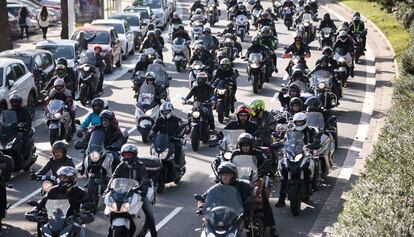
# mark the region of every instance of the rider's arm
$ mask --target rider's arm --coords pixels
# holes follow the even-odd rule
[[[194,95],[196,91],[196,87],[193,87],[190,91],[188,95],[185,97],[185,100],[189,100],[193,95],[194,97]]]
[[[41,176],[46,175],[49,171],[51,167],[50,165],[51,159],[49,159],[47,163],[39,170],[34,174],[37,176]]]
[[[92,111],[91,114],[90,112],[84,121],[80,126],[80,127],[82,130],[86,130],[89,125],[91,124],[92,120],[92,113],[93,115]]]

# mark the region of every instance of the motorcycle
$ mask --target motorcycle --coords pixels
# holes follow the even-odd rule
[[[293,9],[289,8],[290,7],[286,7],[283,9],[283,13],[284,23],[289,31],[293,24],[293,17],[294,13]]]
[[[264,67],[264,62],[263,55],[260,53],[252,53],[249,55],[247,72],[248,76],[248,81],[252,84],[253,88],[253,91],[255,94],[258,93],[258,89],[262,89],[263,85],[265,81],[266,67]]]
[[[281,18],[285,17],[283,15],[283,11],[281,2],[277,0],[272,1],[274,2],[273,5],[273,10],[277,17]]]
[[[69,114],[67,106],[64,101],[60,100],[51,100],[46,107],[44,112],[46,117],[47,121],[46,123],[49,129],[49,140],[51,145],[58,140],[64,139],[70,141],[72,138],[73,131],[72,130],[72,120]]]
[[[22,169],[26,171],[30,168],[32,164],[36,162],[37,158],[36,152],[36,148],[34,144],[34,129],[28,129],[24,132],[28,132],[29,134],[26,144],[20,145],[22,144],[21,139],[17,140],[19,133],[24,129],[22,124],[17,124],[17,116],[15,110],[3,110],[0,115],[0,151],[7,155],[11,156],[13,158],[14,164],[13,172],[17,172]]]
[[[188,46],[188,44],[185,39],[181,38],[175,38],[172,44],[173,58],[177,73],[182,71],[182,69],[185,69],[186,65],[189,60],[190,54]]]
[[[296,216],[300,214],[301,201],[308,201],[312,192],[311,185],[311,180],[313,179],[315,171],[315,162],[308,149],[304,148],[303,133],[296,131],[289,131],[286,136],[285,149],[285,157],[279,161],[280,173],[284,169],[287,173],[287,190],[288,198],[290,201],[290,208],[293,215]]]
[[[350,75],[351,71],[353,67],[353,60],[351,55],[350,52],[345,52],[345,50],[338,48],[335,51],[334,57],[333,57],[336,62],[337,60],[337,78],[341,81],[341,85],[345,87],[347,80]]]
[[[137,126],[137,131],[141,134],[143,143],[147,143],[149,140],[148,136],[153,126],[159,115],[159,105],[155,101],[155,89],[153,85],[142,84],[141,88],[135,108],[135,119]]]
[[[48,199],[44,207],[40,209],[38,202],[32,201],[29,202],[29,205],[34,206],[34,209],[25,213],[25,219],[32,222],[36,222],[41,225],[40,230],[41,236],[45,237],[56,236],[65,236],[82,237],[86,237],[84,226],[86,224],[88,224],[94,221],[94,217],[90,212],[82,210],[80,212],[70,216],[67,216],[67,213],[71,205],[70,204],[68,199]]]
[[[207,10],[208,20],[211,27],[213,27],[215,23],[217,23],[219,20],[219,15],[217,7],[214,0],[208,2]]]
[[[259,19],[261,10],[257,8],[255,8],[252,12],[252,24],[256,26],[256,30],[258,30],[259,29],[257,25],[255,24],[257,21]]]
[[[204,65],[201,61],[197,60],[195,60],[192,65],[189,66],[190,71],[189,74],[189,86],[190,90],[194,85],[193,85],[196,81],[196,77],[199,72],[204,72],[208,73],[208,66]]]
[[[243,203],[239,193],[235,188],[229,185],[216,185],[209,190],[205,198],[199,195],[194,195],[194,197],[197,201],[205,203],[204,204],[202,211],[196,213],[200,215],[204,215],[203,221],[203,225],[201,229],[201,236],[238,236],[243,235],[242,230],[238,229],[243,222],[243,211],[244,213]]]
[[[334,32],[332,28],[328,27],[325,27],[320,30],[319,44],[320,42],[320,49],[322,49],[326,46],[332,47],[334,42]]]
[[[37,66],[35,66],[36,68],[33,69],[33,75],[36,88],[36,90],[40,92],[40,91],[44,90],[45,87],[48,81],[49,80],[47,74],[42,70],[44,69],[37,68]],[[45,97],[42,93],[38,93],[38,101],[42,101],[44,100],[46,96]]]
[[[355,35],[355,43],[356,41],[354,57],[356,63],[358,63],[360,57],[364,54],[365,48],[363,46],[363,41],[367,34],[367,29],[363,30],[365,31],[359,32],[359,33]]]
[[[95,77],[95,71],[94,66],[88,64],[84,64],[77,69],[81,72],[79,72],[79,95],[78,99],[81,103],[81,104],[85,106],[87,101],[89,101],[93,99],[97,88],[96,87],[96,83],[97,79]]]
[[[167,134],[159,133],[156,137],[150,151],[151,155],[158,157],[162,163],[162,169],[158,178],[157,189],[157,193],[162,193],[165,188],[165,184],[168,183],[173,182],[178,185],[181,179],[186,172],[185,161],[185,156],[184,149],[185,143],[183,143],[183,151],[179,154],[180,158],[180,164],[176,165],[174,160],[175,152],[174,145]],[[171,139],[179,139],[183,141],[184,134],[188,126],[189,125],[185,124],[181,126],[178,136]]]
[[[200,21],[196,21],[192,23],[192,27],[191,31],[192,35],[192,39],[195,40],[199,38],[202,34],[204,27],[204,23]]]
[[[301,58],[302,56],[298,54],[284,54],[283,53],[282,58],[290,58],[290,60],[286,72],[287,70],[287,76],[286,73],[283,80],[288,80],[294,69],[301,69],[306,75],[306,72],[308,69],[305,58],[309,58],[310,57],[309,55],[305,55],[303,59]]]
[[[106,206],[104,213],[106,215],[110,218],[109,232],[108,237],[124,237],[145,236],[148,231],[145,214],[142,208],[143,204],[142,198],[147,198],[152,204],[154,199],[154,194],[153,187],[150,187],[146,197],[142,197],[139,192],[139,188],[140,184],[134,179],[120,178],[116,178],[111,181],[109,189],[110,191],[105,195],[104,200]]]
[[[240,38],[241,42],[243,42],[245,38],[245,36],[248,32],[248,20],[247,16],[243,15],[237,15],[235,19],[235,24],[237,33]]]
[[[314,30],[312,15],[308,13],[304,13],[302,17],[302,23],[299,25],[298,32],[300,32],[302,36],[304,44],[308,45],[309,44],[314,40],[315,32],[315,28]]]
[[[318,9],[318,5],[317,0],[308,0],[307,3],[310,7],[312,12],[315,14],[316,14]]]
[[[329,110],[338,105],[338,98],[336,94],[332,92],[332,88],[335,86],[332,82],[333,79],[332,74],[325,70],[319,70],[312,73],[309,79],[310,83],[310,87],[313,92],[314,96],[318,97],[321,101],[321,108]]]
[[[227,34],[224,36],[223,43],[223,47],[220,48],[220,51],[222,51],[226,52],[227,58],[233,61],[238,57],[238,53],[239,53],[236,47],[235,48],[235,43],[231,34]]]
[[[191,128],[191,135],[190,133],[192,149],[196,152],[199,148],[200,144],[200,139],[204,143],[208,143],[210,136],[210,130],[208,121],[205,115],[210,112],[208,108],[212,106],[210,101],[201,102],[197,101],[191,102],[193,101],[183,101],[184,104],[193,105],[193,107],[188,114],[189,119]]]
[[[230,79],[221,79],[217,85],[215,89],[216,106],[215,106],[219,122],[223,124],[224,118],[224,117],[228,117],[230,112],[234,112],[234,102],[233,87],[232,83],[229,83]]]

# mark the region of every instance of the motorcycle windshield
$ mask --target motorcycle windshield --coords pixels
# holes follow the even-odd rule
[[[128,195],[130,190],[133,188],[139,187],[140,184],[135,179],[123,178],[116,178],[111,181],[110,189],[112,193],[112,197],[117,201],[124,201],[124,200]]]
[[[330,84],[329,83],[332,76],[331,73],[325,70],[319,70],[312,73],[311,78],[311,84],[312,86],[316,86],[320,83]]]
[[[87,50],[85,54],[82,54],[80,60],[81,64],[85,64],[96,65],[96,57],[94,51],[89,49],[90,50]]]
[[[144,53],[148,55],[149,55],[150,58],[158,57],[158,54],[154,48],[148,48],[146,49],[145,49]]]
[[[12,134],[16,134],[17,126],[17,116],[15,111],[13,110],[6,110],[1,113],[0,123],[1,122],[0,132],[0,136],[1,142],[7,142],[12,139]]]
[[[65,102],[62,100],[51,100],[48,105],[48,109],[50,113],[54,114],[58,112],[62,107],[64,107]]]
[[[183,45],[187,42],[186,41],[184,38],[178,37],[179,38],[175,38],[173,42],[174,45]]]
[[[336,47],[335,52],[341,56],[346,56],[344,55],[348,54],[348,51],[344,48],[337,48]]]
[[[303,16],[303,22],[312,22],[312,15],[308,13],[304,13]]]
[[[160,153],[164,151],[168,148],[169,141],[169,137],[168,134],[163,134],[161,133],[157,135],[154,144],[154,148],[155,152]]]
[[[307,120],[308,126],[309,126],[315,127],[321,130],[324,128],[325,124],[324,118],[322,113],[320,112],[307,112]]]
[[[287,133],[284,148],[288,156],[288,158],[292,158],[301,153],[304,146],[305,146],[304,141],[304,135],[302,132],[298,131],[291,131]]]
[[[96,130],[92,132],[90,138],[88,145],[88,150],[89,152],[93,151],[97,151],[99,152],[103,149],[104,139],[105,135],[103,130]]]
[[[200,70],[204,68],[205,66],[201,61],[197,60],[196,61],[195,60],[191,66],[192,69],[195,70]]]
[[[330,34],[331,30],[331,28],[329,27],[325,27],[320,30],[324,33],[322,34]]]
[[[229,185],[216,185],[208,191],[205,201],[203,212],[205,216],[209,222],[216,231],[227,231],[234,223],[235,219],[240,217],[244,211],[241,198],[239,192],[233,187]]]
[[[147,72],[154,72],[156,76],[156,84],[161,85],[165,84],[167,80],[167,75],[164,66],[160,64],[152,64],[148,66]]]
[[[256,181],[258,177],[258,174],[257,161],[256,157],[249,155],[240,155],[233,157],[232,162],[232,163],[236,165],[238,170],[238,177],[241,179],[249,181]]]
[[[261,62],[263,58],[263,55],[260,53],[251,53],[249,56],[249,61],[254,63],[259,62]]]
[[[142,109],[142,110],[146,110],[150,108],[153,104],[154,103],[155,91],[155,87],[152,85],[143,84],[140,89],[140,91],[138,99],[138,107]]]
[[[247,17],[244,15],[239,15],[236,17],[236,21],[238,21],[243,22],[247,20]]]
[[[63,229],[65,225],[66,215],[70,207],[70,203],[69,203],[68,199],[48,199],[45,206],[48,216],[48,222],[52,232],[55,232]]]
[[[223,141],[225,144],[227,149],[226,150],[232,151],[236,149],[238,138],[241,134],[245,132],[243,129],[231,130],[226,129],[222,131],[224,136]]]

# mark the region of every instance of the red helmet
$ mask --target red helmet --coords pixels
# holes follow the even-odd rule
[[[99,49],[102,51],[102,47],[100,45],[96,45],[94,48],[94,50]]]
[[[238,107],[235,113],[237,115],[241,113],[246,113],[250,116],[252,112],[250,108],[246,105],[242,105],[238,106]]]

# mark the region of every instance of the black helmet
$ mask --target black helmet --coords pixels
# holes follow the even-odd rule
[[[246,10],[246,6],[244,5],[240,5],[239,8],[240,11],[245,11]]]
[[[149,23],[147,27],[148,31],[151,31],[155,29],[155,25],[153,23]]]
[[[12,108],[13,109],[17,109],[21,108],[23,101],[23,97],[18,94],[12,94],[9,99],[9,102]]]
[[[243,145],[250,145],[252,149],[254,142],[254,138],[251,134],[247,133],[242,133],[238,138],[238,144],[240,148]]]
[[[76,185],[77,181],[77,171],[74,167],[68,166],[62,166],[62,167],[58,169],[57,173],[58,179],[58,186],[65,189],[65,190]],[[66,177],[65,181],[61,178]]]
[[[331,56],[333,52],[333,49],[329,46],[325,46],[322,51],[322,54],[327,56]]]
[[[225,51],[219,51],[217,55],[218,61],[220,61],[225,58],[227,57],[227,55]]]
[[[233,28],[234,26],[233,22],[229,22],[227,25],[228,28]]]
[[[329,57],[325,55],[323,55],[318,59],[317,64],[323,67],[327,67],[329,64]]]
[[[266,26],[262,27],[260,31],[261,35],[270,35],[271,33],[270,27],[269,26]]]
[[[109,127],[112,123],[114,121],[114,117],[115,117],[113,112],[110,110],[103,110],[100,114],[101,123],[103,127]]]
[[[138,154],[138,150],[137,146],[130,144],[124,144],[121,149],[120,152],[123,162],[125,162],[130,165],[136,160]]]
[[[211,34],[211,29],[209,27],[205,27],[203,30],[203,34]]]
[[[321,102],[319,98],[315,96],[311,96],[313,97],[309,97],[306,101],[305,104],[307,108],[307,110],[308,112],[312,112],[319,111],[321,104]]]
[[[62,151],[65,157],[67,151],[66,144],[64,141],[60,140],[57,141],[55,141],[52,146],[52,153],[55,154],[53,153],[57,150],[62,150]]]
[[[99,114],[101,113],[105,106],[105,102],[100,98],[96,98],[92,100],[91,106],[93,110],[94,113]]]
[[[65,66],[66,68],[68,64],[67,65],[67,61],[66,58],[62,57],[59,57],[57,60],[57,64],[61,64]]]
[[[160,29],[156,28],[158,29],[155,29],[155,32],[156,36],[161,36],[161,32],[162,33]]]
[[[309,5],[307,3],[304,7],[305,12],[312,10],[311,9]]]
[[[305,76],[304,75],[304,74],[302,70],[300,69],[295,69],[292,73],[291,78],[294,79],[299,78],[299,79]],[[294,84],[290,85],[292,86],[296,85]]]
[[[294,111],[293,110],[293,106],[295,105],[298,105],[300,108],[299,112],[302,111],[303,104],[302,100],[298,97],[293,97],[295,98],[291,98],[291,100],[289,102],[289,106],[290,110]]]
[[[223,173],[229,173],[233,174],[233,180],[236,180],[238,175],[238,171],[236,165],[233,164],[229,162],[221,162],[217,170],[217,172],[219,175]]]
[[[331,20],[330,15],[329,13],[325,13],[323,16],[323,19],[326,21],[330,21]]]
[[[150,38],[148,37],[153,36],[155,39],[156,35],[154,30],[150,30],[149,32],[148,30],[147,37]]]
[[[256,37],[253,37],[252,41],[252,45],[259,45],[260,41],[260,38],[258,36],[254,36]]]
[[[291,84],[289,87],[289,91],[301,92],[300,91],[300,87],[296,84]]]

